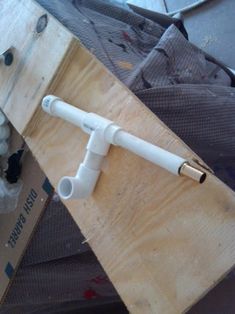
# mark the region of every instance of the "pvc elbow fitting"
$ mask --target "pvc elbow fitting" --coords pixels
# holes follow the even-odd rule
[[[69,199],[77,199],[88,198],[92,194],[94,190],[101,171],[101,167],[104,156],[107,155],[110,145],[103,138],[103,130],[98,128],[96,131],[92,131],[90,138],[87,145],[87,152],[85,156],[84,160],[82,164],[80,164],[79,168],[75,177],[64,177],[59,181],[58,188],[58,193],[61,198],[66,200]]]
[[[82,163],[79,167],[77,174],[75,177],[70,177],[66,176],[62,178],[59,182],[58,187],[58,193],[63,200],[72,199],[80,199],[89,197],[92,193],[94,189],[100,174],[100,170],[97,170],[91,169],[87,167]]]

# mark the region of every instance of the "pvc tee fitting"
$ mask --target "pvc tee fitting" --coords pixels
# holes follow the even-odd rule
[[[107,154],[111,144],[120,146],[145,159],[163,168],[176,175],[185,175],[201,183],[205,180],[206,174],[200,170],[193,167],[184,159],[159,147],[145,141],[126,132],[120,127],[113,122],[98,115],[93,113],[88,113],[66,103],[57,97],[50,95],[44,98],[42,102],[42,107],[44,111],[53,116],[61,118],[79,127],[85,132],[91,135],[87,145],[87,152],[84,160],[79,167],[75,177],[63,177],[60,181],[58,187],[59,196],[64,199],[77,198],[87,198],[92,194],[100,174],[103,159]]]

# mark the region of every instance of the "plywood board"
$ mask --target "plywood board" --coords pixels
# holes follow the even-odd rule
[[[52,19],[48,22],[47,28],[47,32],[37,33],[36,29],[39,18],[45,14],[45,11],[38,6],[36,10],[34,5],[29,1],[8,0],[6,1],[0,1],[0,12],[1,16],[0,21],[1,38],[0,43],[0,53],[4,53],[7,49],[12,48],[14,55],[14,63],[10,66],[4,66],[3,62],[0,63],[0,100],[1,106],[18,131],[21,133],[35,109],[48,85],[53,78],[56,69],[63,58],[66,50],[71,42],[71,35],[63,30],[57,22]]]
[[[181,313],[189,307],[210,288],[234,265],[235,251],[235,202],[234,193],[214,176],[209,173],[205,183],[200,185],[188,179],[174,176],[162,169],[120,148],[112,147],[103,167],[103,171],[95,191],[88,200],[70,201],[65,203],[68,209],[94,251],[131,313]],[[52,83],[42,86],[41,94],[54,94],[82,109],[100,114],[114,121],[130,132],[150,142],[190,160],[199,159],[194,153],[150,111],[92,55],[58,23],[50,16],[48,26],[40,37],[54,37],[49,26],[51,22],[66,39],[67,45],[63,45],[65,57],[62,57],[62,43],[60,58],[51,71],[42,74]],[[55,187],[62,175],[74,175],[83,158],[88,137],[77,128],[63,121],[49,116],[41,110],[39,97],[31,101],[31,110],[27,111],[27,105],[21,102],[21,110],[16,119],[14,113],[5,105],[0,104],[13,122],[19,125],[20,130],[36,158]],[[30,9],[35,13],[32,19],[35,24],[38,8],[33,2],[20,1],[23,11]],[[25,84],[19,89],[15,88],[14,93],[22,95],[29,89],[29,84]],[[31,68],[32,72],[36,78],[38,69]],[[15,98],[14,106],[18,107],[19,101]],[[28,36],[33,36],[29,29]],[[21,23],[29,22],[22,19]],[[4,92],[0,87],[0,93]]]

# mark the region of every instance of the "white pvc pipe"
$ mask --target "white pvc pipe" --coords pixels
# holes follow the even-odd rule
[[[49,95],[44,98],[42,104],[43,109],[50,114],[61,118],[81,128],[91,134],[91,137],[88,143],[88,149],[96,153],[104,156],[106,155],[110,144],[114,144],[122,147],[151,162],[164,168],[172,173],[177,175],[180,167],[186,160],[157,146],[154,145],[134,136],[124,131],[118,127],[111,121],[92,113],[88,113],[66,103],[54,96]],[[99,130],[99,133],[93,130]]]
[[[81,128],[82,128],[84,119],[87,114],[86,112],[79,109],[64,102],[59,98],[55,96],[51,95],[49,95],[44,98],[42,102],[42,108],[48,113],[53,116],[59,117]]]
[[[54,96],[49,95],[43,99],[42,106],[45,111],[50,114],[61,118],[79,127],[85,132],[91,135],[87,145],[87,152],[84,160],[80,166],[75,177],[65,177],[60,180],[58,187],[58,193],[63,199],[76,198],[86,198],[92,194],[101,171],[101,166],[103,158],[107,155],[110,144],[118,145],[147,160],[163,168],[176,175],[180,175],[180,169],[187,161],[180,157],[163,149],[126,132],[116,125],[111,121],[93,113],[88,113],[70,105],[64,102],[60,99]],[[189,171],[196,171],[190,165],[186,165],[184,171],[185,173]],[[197,172],[197,177],[202,174]]]
[[[92,152],[88,150],[87,151],[87,152],[84,159],[84,164],[89,168],[95,170],[100,170],[103,162],[103,155],[99,155]]]
[[[179,175],[179,170],[182,165],[186,160],[178,156],[163,149],[145,141],[130,134],[122,130],[121,129],[118,133],[117,131],[114,141],[117,145],[122,147],[147,160],[163,168],[176,175]]]

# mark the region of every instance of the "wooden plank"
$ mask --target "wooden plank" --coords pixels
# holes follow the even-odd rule
[[[94,194],[87,200],[65,202],[67,207],[97,256],[131,313],[177,313],[185,311],[191,305],[234,265],[235,251],[235,228],[234,193],[210,173],[204,185],[200,185],[188,179],[177,177],[117,147],[112,147],[104,165],[102,174]],[[71,36],[68,47],[64,47],[64,57],[51,70],[54,78],[43,94],[55,94],[66,101],[87,111],[95,112],[116,122],[130,132],[166,149],[192,160],[198,157],[179,139],[91,54]],[[18,113],[22,134],[41,166],[55,186],[62,175],[74,175],[79,164],[83,158],[88,137],[77,128],[63,121],[49,116],[43,112],[37,97],[31,101],[32,110],[27,111],[27,104],[21,103],[22,112]],[[28,90],[28,83],[16,92],[23,94]],[[13,121],[16,115],[4,107],[5,111]],[[50,17],[50,21],[58,26],[60,32],[66,31]],[[50,28],[47,28],[41,38],[49,36]],[[36,12],[38,8],[31,2],[29,7]],[[32,71],[36,77],[38,69],[31,68]],[[20,100],[15,99],[15,106],[20,105]]]
[[[0,1],[0,12],[1,16],[0,23],[1,36],[0,45],[0,53],[6,51],[9,47],[13,47],[14,57],[14,63],[9,67],[1,65],[0,72],[0,100],[1,106],[18,131],[22,133],[24,125],[28,123],[31,116],[43,95],[48,85],[53,78],[56,69],[63,59],[65,52],[69,47],[72,39],[70,33],[61,27],[53,18],[49,18],[46,32],[38,33],[36,31],[38,20],[45,12],[39,5],[35,11],[35,6],[32,7],[31,1],[24,0],[20,1],[14,0],[9,0],[5,1]],[[22,115],[22,109],[26,110]]]

